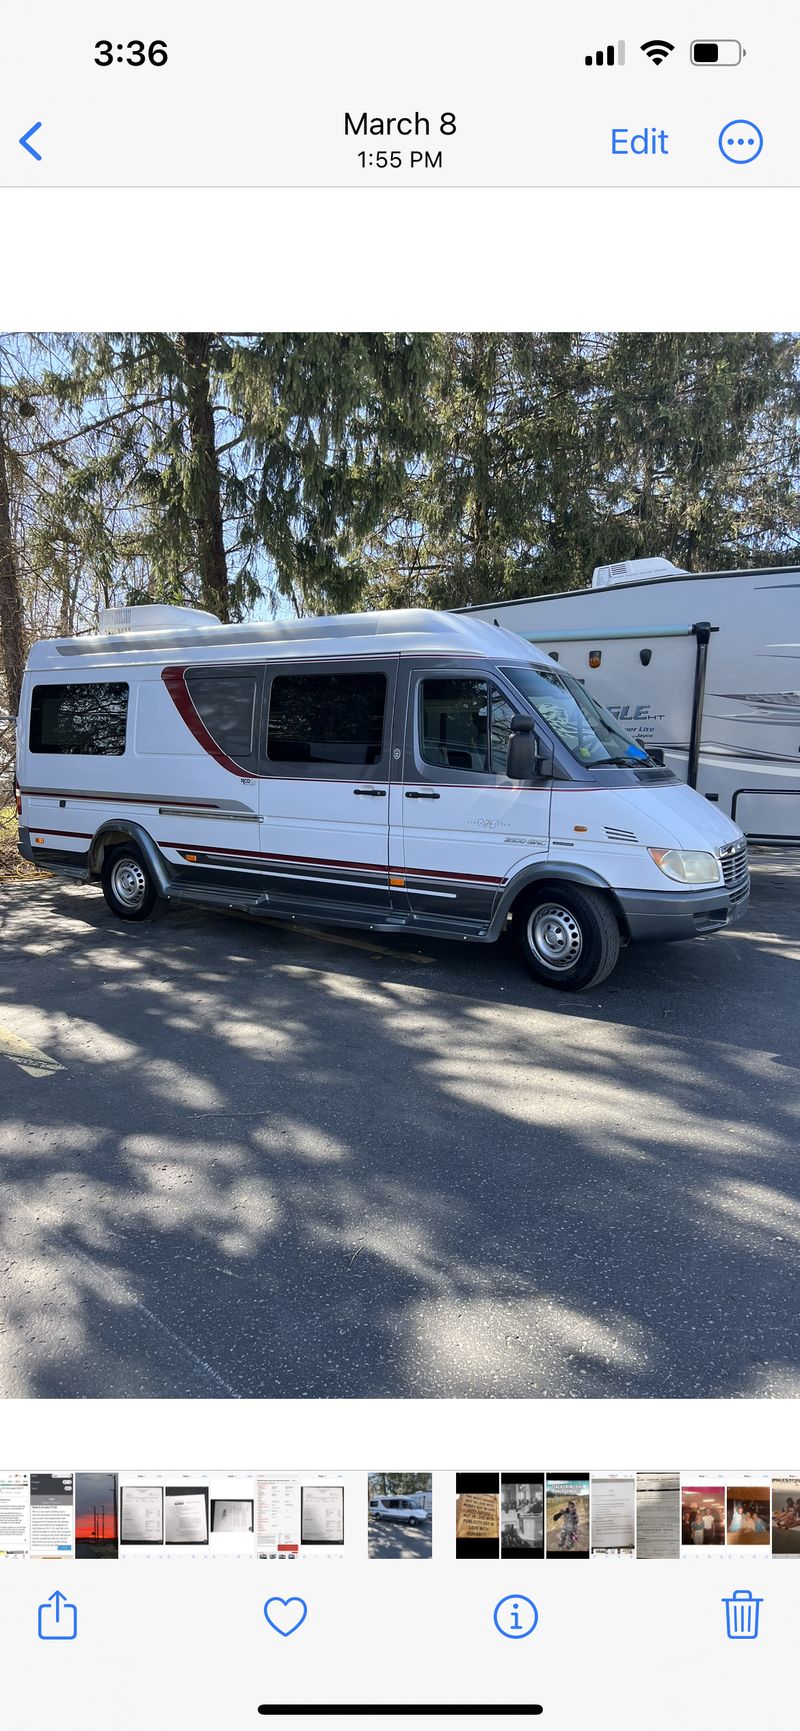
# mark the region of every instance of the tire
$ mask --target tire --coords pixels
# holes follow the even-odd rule
[[[581,991],[597,985],[609,976],[616,964],[620,950],[620,934],[614,911],[607,898],[597,891],[570,884],[542,886],[521,899],[514,909],[512,932],[524,963],[537,980],[560,991]]]
[[[126,921],[142,921],[150,918],[160,901],[158,891],[143,857],[136,844],[126,842],[113,847],[105,854],[101,872],[102,889],[108,908],[119,918]]]

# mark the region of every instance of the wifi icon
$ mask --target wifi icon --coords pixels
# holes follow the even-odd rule
[[[664,39],[652,39],[641,45],[641,50],[654,65],[660,65],[674,49],[674,45]]]

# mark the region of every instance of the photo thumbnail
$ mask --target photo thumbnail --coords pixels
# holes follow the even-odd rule
[[[544,1481],[542,1473],[503,1473],[501,1477],[501,1558],[517,1561],[526,1558],[541,1558],[544,1554]]]
[[[772,1556],[800,1556],[800,1475],[788,1478],[775,1478],[772,1482]]]
[[[590,1478],[588,1472],[571,1473],[548,1474],[546,1482],[546,1554],[548,1558],[565,1557],[588,1558],[590,1554]]]
[[[726,1506],[724,1485],[683,1485],[682,1490],[682,1545],[685,1550],[707,1551],[725,1544],[725,1516]]]
[[[484,1473],[456,1473],[456,1558],[460,1560],[498,1558],[500,1551],[500,1474]]]
[[[727,1486],[727,1512],[726,1545],[731,1546],[755,1546],[768,1547],[770,1543],[770,1486]]]
[[[431,1473],[384,1473],[370,1472],[368,1479],[368,1555],[373,1560],[427,1560],[431,1558],[433,1545],[433,1482]]]

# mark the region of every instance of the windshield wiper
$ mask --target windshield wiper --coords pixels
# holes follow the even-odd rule
[[[653,766],[652,761],[647,755],[637,757],[627,754],[623,756],[611,756],[598,760],[592,760],[585,767],[594,768],[614,766],[635,767],[644,767]]]

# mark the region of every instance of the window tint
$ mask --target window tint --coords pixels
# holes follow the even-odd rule
[[[505,774],[510,728],[514,709],[500,691],[485,680],[445,678],[423,680],[421,690],[421,754],[425,762],[438,767],[482,773]]]
[[[125,750],[129,686],[126,682],[97,683],[87,684],[47,685],[35,686],[33,690],[29,738],[30,750],[35,753],[92,756],[122,755]]]
[[[255,673],[213,674],[203,671],[189,670],[184,679],[192,700],[204,725],[217,745],[234,758],[249,757],[253,753],[257,683]]]
[[[267,757],[273,762],[304,764],[343,764],[355,768],[376,764],[381,759],[387,683],[385,674],[374,672],[349,672],[332,674],[278,675],[272,681],[267,741]]]

